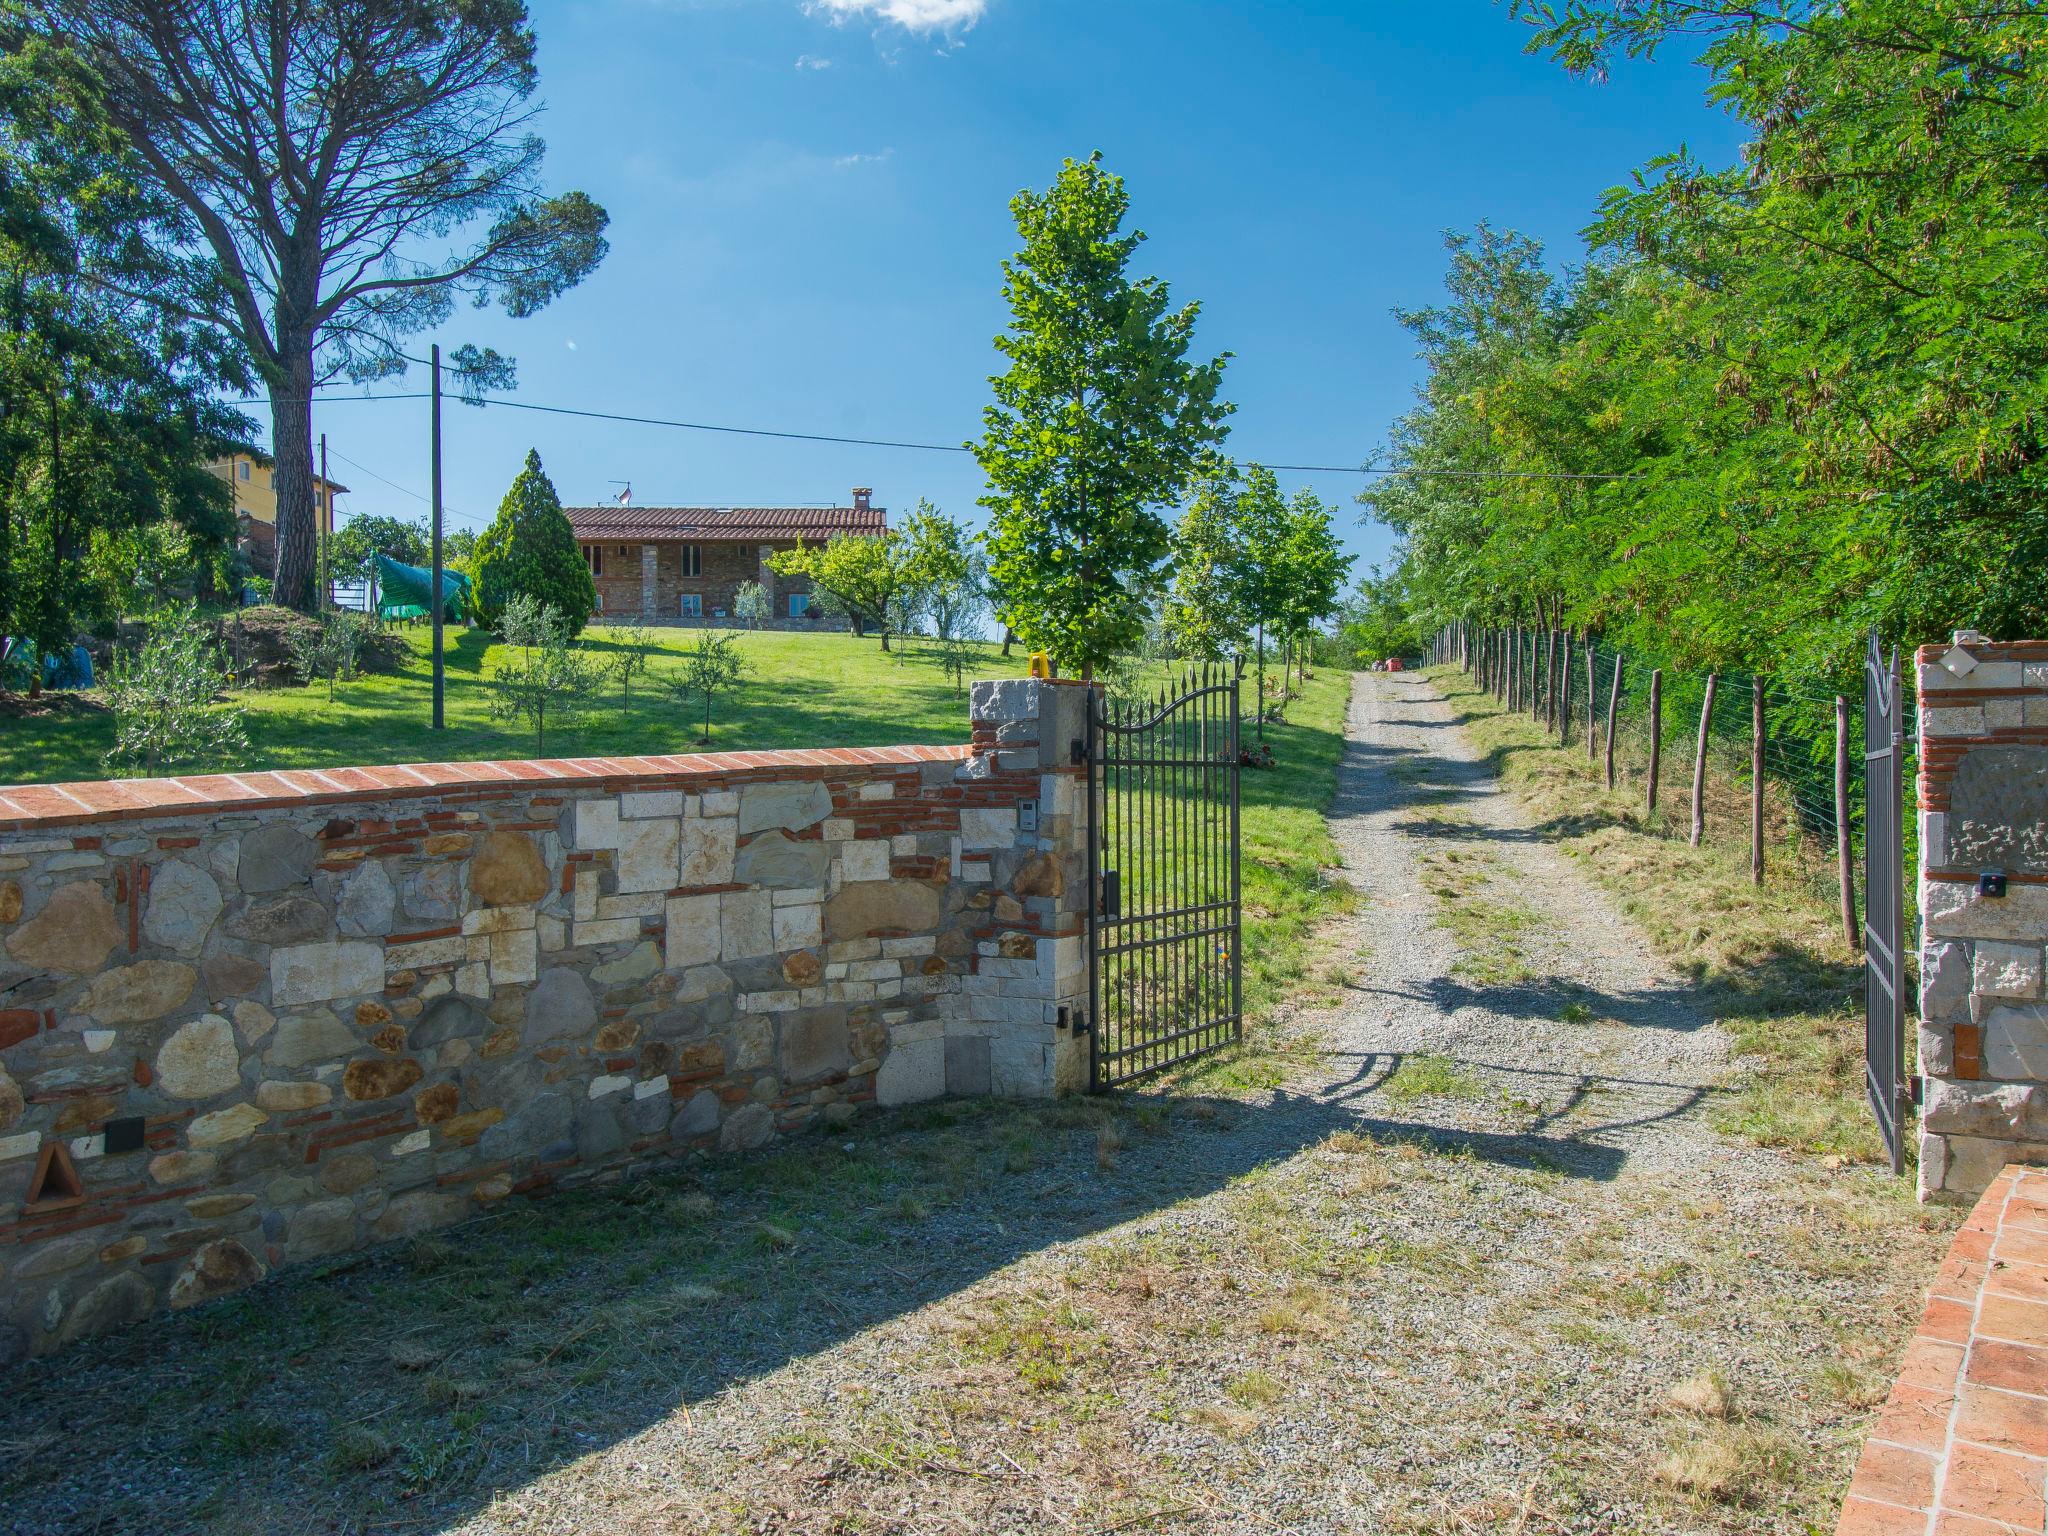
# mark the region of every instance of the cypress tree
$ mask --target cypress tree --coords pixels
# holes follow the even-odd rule
[[[537,450],[530,450],[524,466],[505,497],[490,528],[478,538],[472,566],[479,615],[485,626],[496,628],[507,603],[516,596],[529,596],[558,612],[571,637],[581,633],[596,606],[594,581],[551,481],[544,472]]]

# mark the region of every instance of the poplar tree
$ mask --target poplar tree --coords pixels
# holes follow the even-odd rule
[[[1128,269],[1144,233],[1122,228],[1131,204],[1122,179],[1103,169],[1099,153],[1082,162],[1068,160],[1047,192],[1023,191],[1010,204],[1022,246],[1002,267],[1011,325],[994,343],[1009,366],[991,379],[995,400],[984,411],[985,432],[973,448],[988,480],[990,574],[1004,621],[1028,645],[1084,677],[1139,642],[1172,537],[1164,512],[1223,437],[1230,406],[1219,397],[1228,352],[1202,363],[1189,359],[1199,305],[1172,308],[1167,284],[1155,277],[1132,278]]]

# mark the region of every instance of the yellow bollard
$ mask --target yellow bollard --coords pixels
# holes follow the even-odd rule
[[[1049,655],[1044,651],[1036,651],[1031,654],[1028,674],[1032,679],[1049,680],[1053,678],[1054,672]]]

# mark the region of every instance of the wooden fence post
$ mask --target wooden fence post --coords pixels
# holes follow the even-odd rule
[[[1704,784],[1708,738],[1712,710],[1716,695],[1718,682],[1717,674],[1709,673],[1701,715],[1695,759],[1692,790],[1691,811],[1690,846],[1699,847],[1702,838],[1704,822]]]
[[[1853,950],[1862,948],[1855,890],[1850,812],[1850,715],[1847,698],[1837,695],[1835,699],[1835,812],[1841,907],[1845,939]]]
[[[1605,745],[1605,767],[1607,788],[1611,791],[1616,787],[1615,731],[1619,695],[1621,690],[1624,663],[1621,654],[1616,654],[1607,711]]]
[[[1562,631],[1562,663],[1560,669],[1560,697],[1557,721],[1560,747],[1568,745],[1572,697],[1572,664],[1573,636],[1569,629]]]
[[[1558,650],[1558,631],[1553,627],[1547,630],[1545,637],[1544,672],[1544,725],[1546,734],[1555,728],[1557,708],[1556,669]]]
[[[1521,651],[1521,632],[1518,626],[1511,626],[1508,632],[1509,652],[1507,681],[1505,703],[1507,710],[1511,713],[1518,709],[1519,695]]]
[[[1584,662],[1587,698],[1586,717],[1587,753],[1589,763],[1594,760],[1596,731],[1595,724],[1595,713],[1597,701],[1596,672],[1597,647],[1589,629],[1585,635]]]
[[[1765,857],[1763,843],[1764,826],[1765,684],[1761,675],[1753,678],[1751,849],[1751,883],[1761,885],[1763,878]]]
[[[1660,778],[1662,725],[1661,716],[1662,669],[1652,669],[1649,706],[1651,731],[1649,767],[1647,785],[1647,815],[1655,816]]]

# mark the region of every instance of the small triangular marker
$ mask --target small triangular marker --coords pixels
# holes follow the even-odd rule
[[[68,1150],[60,1140],[46,1140],[43,1145],[29,1187],[24,1207],[25,1212],[54,1209],[83,1201],[85,1194],[84,1187]]]

